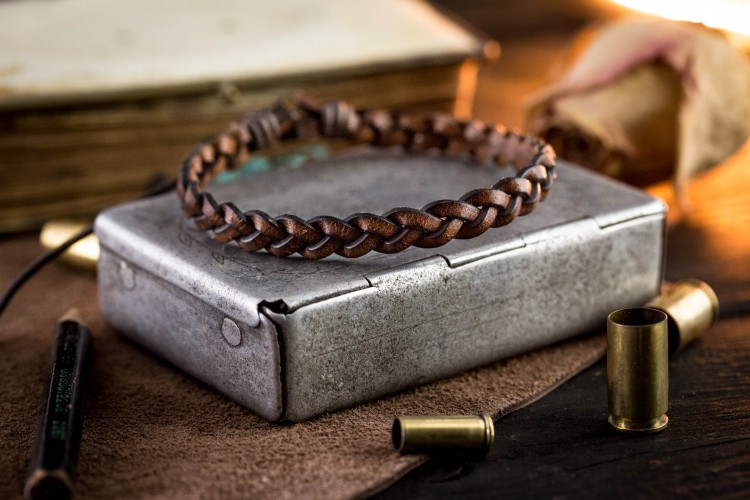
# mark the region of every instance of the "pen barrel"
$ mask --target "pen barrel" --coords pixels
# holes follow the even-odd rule
[[[29,474],[24,493],[27,498],[69,498],[72,494],[72,477],[74,473],[81,438],[82,416],[81,411],[85,379],[88,366],[92,341],[90,330],[74,321],[64,321],[58,324],[55,339],[51,375],[42,406],[37,437]]]

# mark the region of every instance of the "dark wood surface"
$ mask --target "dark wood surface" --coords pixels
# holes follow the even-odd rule
[[[380,494],[377,498],[603,498],[639,498],[696,497],[750,498],[750,320],[746,315],[750,295],[750,147],[746,146],[734,159],[693,181],[690,187],[691,210],[669,229],[666,274],[668,281],[691,277],[704,279],[717,291],[725,316],[707,335],[670,361],[670,425],[663,433],[641,437],[624,436],[610,431],[607,421],[606,361],[602,361],[541,400],[497,422],[495,446],[485,460],[475,464],[443,459],[429,462]],[[481,1],[461,2],[444,1],[447,6],[468,18],[502,43],[504,53],[496,66],[483,69],[478,86],[475,113],[479,118],[523,126],[522,97],[543,84],[549,68],[565,47],[565,39],[592,17],[602,15],[600,11],[580,9],[585,2],[566,2],[570,13],[557,23],[542,15],[539,22],[525,13],[544,10],[538,1],[526,2],[526,7],[514,7],[521,28],[510,23],[498,3]]]
[[[670,423],[668,429],[656,435],[640,437],[625,436],[612,432],[607,425],[606,363],[602,361],[538,402],[499,421],[496,425],[495,447],[482,463],[466,464],[447,461],[433,461],[416,470],[382,494],[379,498],[412,498],[419,499],[452,497],[471,498],[501,497],[506,498],[638,498],[696,497],[747,498],[750,493],[750,406],[747,401],[750,390],[750,340],[745,319],[724,320],[712,330],[710,337],[682,353],[670,363]]]
[[[746,147],[735,159],[695,180],[690,187],[691,211],[669,229],[666,268],[667,280],[695,277],[709,282],[717,291],[723,310],[729,313],[708,334],[670,362],[670,427],[660,434],[635,438],[613,433],[607,426],[606,364],[600,362],[543,399],[496,422],[495,446],[483,462],[473,463],[445,459],[428,462],[380,494],[377,498],[636,498],[695,497],[750,498],[750,320],[745,315],[750,298],[750,146]],[[440,0],[442,4],[500,41],[504,52],[498,62],[481,70],[474,113],[479,119],[524,127],[523,98],[543,85],[574,32],[589,22],[615,15],[617,11],[604,6],[604,0],[548,1]]]

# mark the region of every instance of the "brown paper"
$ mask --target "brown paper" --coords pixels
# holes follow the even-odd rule
[[[567,58],[568,62],[564,77],[529,98],[528,128],[551,142],[561,156],[601,172],[641,186],[671,178],[679,192],[690,178],[702,171],[717,165],[740,148],[750,134],[750,65],[747,58],[718,32],[696,24],[648,20],[630,20],[615,23],[584,33]]]

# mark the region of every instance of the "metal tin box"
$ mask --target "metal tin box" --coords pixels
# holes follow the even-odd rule
[[[246,253],[232,244],[225,246],[193,228],[182,216],[174,194],[119,206],[102,213],[95,223],[100,242],[99,289],[102,313],[114,328],[267,419],[298,421],[441,378],[570,337],[603,324],[610,310],[643,304],[657,294],[662,274],[665,214],[664,204],[639,191],[562,162],[554,191],[534,213],[471,240],[454,241],[439,249],[411,249],[393,256],[373,253],[353,261],[335,256],[317,262]],[[271,214],[292,213],[307,218],[322,214],[343,216],[360,211],[382,212],[394,206],[420,206],[432,200],[459,196],[469,189],[490,185],[503,174],[495,168],[430,157],[366,153],[351,157],[331,159],[297,169],[276,170],[213,185],[212,190],[218,200],[231,200],[244,209],[261,209]]]

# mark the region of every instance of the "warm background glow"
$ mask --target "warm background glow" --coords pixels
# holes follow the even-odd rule
[[[671,19],[703,23],[708,26],[750,36],[750,0],[726,0],[692,1],[648,0],[612,0],[617,4],[640,11]]]

